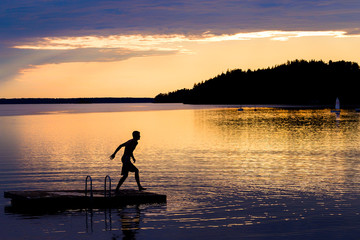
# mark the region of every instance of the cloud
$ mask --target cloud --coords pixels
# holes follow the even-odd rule
[[[171,48],[165,46],[174,43],[183,42],[189,40],[183,35],[143,35],[138,34],[134,35],[121,35],[99,36],[92,36],[70,37],[43,38],[38,41],[31,43],[23,45],[19,45],[13,46],[13,48],[24,49],[33,49],[37,50],[41,49],[54,50],[65,50],[87,48],[102,48],[106,49],[113,48],[122,48],[135,51],[145,51],[154,50],[165,51],[172,51],[177,49]]]
[[[16,49],[0,48],[0,52],[5,53],[0,60],[0,82],[3,82],[13,80],[25,70],[41,65],[50,64],[55,64],[75,62],[107,62],[122,61],[130,58],[161,55],[174,54],[173,50],[138,50],[137,51],[121,48],[96,48],[93,47],[89,48],[65,49],[36,49],[32,48],[26,49]],[[4,56],[6,55],[10,56],[7,58]]]
[[[248,41],[254,39],[267,39],[275,41],[287,41],[294,38],[311,37],[328,37],[339,38],[360,37],[360,35],[349,35],[344,31],[262,31],[258,32],[253,32],[229,34],[215,34],[207,32],[199,35],[189,35],[177,34],[143,35],[139,34],[129,35],[89,36],[65,37],[48,37],[30,40],[13,46],[9,49],[5,48],[1,51],[5,53],[0,61],[1,68],[7,70],[0,72],[0,81],[8,80],[19,74],[23,70],[34,66],[46,64],[53,64],[73,62],[103,62],[120,61],[135,57],[139,57],[172,54],[185,54],[192,53],[191,44],[202,44],[214,42],[237,41]]]
[[[48,37],[22,44],[13,46],[13,48],[20,49],[45,50],[68,50],[92,48],[101,49],[126,49],[130,51],[186,51],[182,45],[183,43],[200,42],[210,42],[233,41],[249,40],[254,39],[268,38],[272,40],[278,40],[283,41],[291,39],[289,38],[312,37],[347,37],[346,32],[344,31],[259,31],[261,32],[256,32],[229,34],[222,34],[218,35],[207,32],[200,35],[192,35],[188,36],[179,34],[161,35],[142,35],[138,34],[134,35],[121,35],[99,36],[64,37]]]
[[[71,0],[2,0],[0,11],[0,34],[3,39],[21,39],[28,37],[103,35],[139,33],[155,34],[198,34],[203,32],[210,31],[221,34],[232,33],[242,31],[260,31],[266,29],[295,30],[338,30],[356,28],[360,20],[360,2],[353,0],[344,0],[340,1],[328,0],[248,0],[241,1],[235,0],[219,0],[215,1],[203,0],[192,1],[184,0],[176,0],[172,1],[158,0],[151,1],[145,0],[79,0],[75,1]]]

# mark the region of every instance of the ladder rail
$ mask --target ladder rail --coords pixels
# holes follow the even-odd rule
[[[90,197],[92,200],[93,196],[93,190],[92,179],[90,175],[88,175],[85,180],[85,197],[87,197],[88,189],[88,178],[90,182]]]
[[[106,175],[104,181],[104,197],[107,197],[107,194],[110,199],[111,197],[111,179],[109,175]],[[107,192],[107,179],[109,183],[108,195]]]

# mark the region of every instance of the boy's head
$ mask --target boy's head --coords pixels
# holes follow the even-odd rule
[[[138,131],[133,131],[132,135],[133,137],[133,139],[138,140],[140,139],[140,132]]]

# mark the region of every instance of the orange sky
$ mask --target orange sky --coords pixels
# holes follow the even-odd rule
[[[259,0],[245,1],[223,0],[198,0],[194,1],[182,0],[171,1],[159,0],[154,1],[142,0],[105,1],[101,0],[45,0],[29,0],[25,1],[3,1],[0,10],[0,98],[51,97],[154,97],[158,94],[184,88],[191,88],[193,84],[206,80],[231,69],[240,68],[244,70],[271,67],[297,59],[312,60],[335,61],[340,60],[360,62],[360,13],[360,1],[348,0],[337,1],[321,0]]]
[[[289,60],[301,59],[310,60],[342,60],[360,62],[360,40],[359,35],[348,35],[344,32],[316,31],[293,32],[279,31],[265,31],[226,35],[214,35],[207,33],[200,36],[187,37],[183,35],[122,35],[103,37],[94,37],[86,36],[74,38],[65,37],[36,39],[20,45],[12,45],[14,49],[28,49],[42,53],[46,50],[58,51],[57,55],[52,55],[54,63],[43,63],[22,69],[10,80],[0,83],[0,97],[5,98],[32,97],[153,97],[159,93],[171,91],[181,88],[191,88],[193,84],[210,78],[227,70],[236,68],[247,69],[265,68],[284,63]],[[94,48],[101,49],[104,56],[109,58],[90,61],[74,60],[68,61],[63,59],[62,52],[64,48],[68,52],[79,50],[86,51]],[[129,54],[125,59],[110,59],[112,55],[108,56],[106,51],[113,53],[120,50]],[[35,53],[34,58],[39,57]]]

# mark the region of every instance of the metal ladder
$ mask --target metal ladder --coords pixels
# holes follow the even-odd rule
[[[104,197],[107,197],[111,198],[111,179],[109,175],[106,175],[105,179],[104,180]],[[90,197],[92,200],[93,196],[93,190],[92,179],[90,175],[88,175],[85,180],[85,197],[87,197],[88,193],[88,181],[90,181]],[[109,189],[107,189],[107,180],[109,183]]]
[[[87,197],[88,187],[88,178],[90,181],[90,196],[91,200],[93,197],[93,193],[92,180],[91,176],[88,175],[85,180],[85,197]]]
[[[104,197],[107,197],[107,178],[109,182],[108,197],[111,198],[111,179],[109,175],[106,175],[105,179],[104,180]]]

